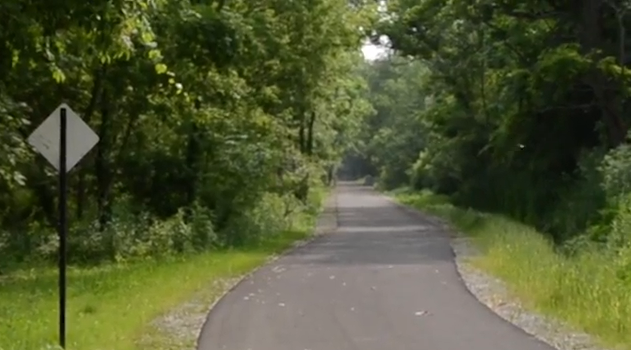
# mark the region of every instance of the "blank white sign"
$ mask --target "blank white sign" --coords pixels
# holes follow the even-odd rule
[[[28,141],[39,153],[43,155],[56,170],[59,171],[60,145],[60,112],[62,108],[66,109],[67,130],[66,135],[67,146],[66,163],[66,171],[69,172],[99,141],[98,135],[66,104],[62,103],[59,107],[57,107],[45,121],[29,136]]]

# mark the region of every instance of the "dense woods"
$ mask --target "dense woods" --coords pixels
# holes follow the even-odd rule
[[[502,212],[547,232],[559,243],[592,241],[624,247],[628,242],[631,154],[626,138],[629,121],[629,77],[626,30],[630,22],[629,4],[619,1],[589,0],[574,2],[538,1],[522,3],[506,1],[483,1],[465,2],[434,0],[419,2],[403,0],[389,3],[389,15],[380,22],[378,34],[388,38],[397,55],[373,63],[365,72],[370,88],[370,100],[378,112],[367,120],[362,135],[363,145],[347,159],[366,173],[379,176],[381,185],[390,188],[407,185],[449,195],[456,203],[486,211]]]
[[[70,249],[72,262],[122,260],[247,243],[283,229],[292,214],[310,207],[310,190],[330,181],[333,169],[360,125],[359,120],[372,110],[363,97],[365,87],[356,70],[362,59],[359,47],[364,38],[360,29],[369,27],[370,6],[351,6],[344,0],[289,1],[189,1],[155,0],[77,2],[62,0],[46,6],[34,1],[12,0],[0,2],[0,257],[0,264],[54,259],[56,254],[56,180],[54,169],[25,143],[26,138],[60,103],[67,102],[101,137],[98,146],[70,173],[71,218]]]
[[[48,337],[54,321],[33,326],[27,313],[35,287],[3,276],[20,266],[52,265],[57,253],[57,182],[53,168],[27,144],[26,138],[62,101],[70,105],[101,138],[95,149],[70,173],[70,257],[72,265],[130,261],[247,246],[288,229],[297,216],[314,213],[319,206],[313,193],[333,183],[339,164],[341,177],[374,176],[382,189],[430,190],[458,207],[502,214],[524,224],[520,229],[546,238],[531,246],[498,225],[493,237],[504,245],[501,271],[527,294],[542,292],[534,304],[564,311],[577,325],[625,342],[631,332],[631,302],[628,297],[631,256],[631,149],[628,138],[631,110],[630,44],[631,2],[619,0],[468,0],[394,0],[390,1],[304,0],[60,0],[48,5],[28,0],[1,0],[0,9],[0,286],[12,285],[5,299],[22,297],[21,303],[8,301],[0,311],[22,315],[25,331],[20,340]],[[387,56],[367,63],[358,50],[367,37],[390,48]],[[120,287],[109,302],[99,300],[105,310],[118,311],[120,295],[135,295],[122,289],[125,273],[110,278]],[[29,278],[41,280],[40,290],[51,290],[54,283],[34,273]],[[148,288],[134,290],[141,298],[155,279],[149,272],[142,279]],[[155,304],[174,293],[166,289],[154,295]],[[54,307],[50,298],[39,302],[38,311]],[[142,315],[133,321],[132,332],[148,321]],[[171,285],[179,285],[178,267],[169,276]],[[155,313],[180,300],[174,299],[150,310]],[[101,342],[86,325],[86,339]],[[118,337],[103,331],[104,344]],[[81,297],[95,293],[87,283]],[[533,247],[550,251],[537,257]],[[6,321],[5,338],[14,333]],[[194,272],[200,280],[207,271]],[[254,259],[240,268],[254,266]]]
[[[547,1],[516,1],[392,0],[378,22],[372,40],[386,42],[393,50],[388,57],[374,62],[362,70],[369,87],[369,99],[376,112],[365,119],[357,147],[346,155],[344,175],[372,175],[383,189],[392,190],[399,201],[446,218],[483,252],[473,263],[506,282],[511,294],[531,308],[568,323],[572,328],[595,335],[606,347],[627,349],[631,343],[631,300],[629,296],[631,264],[631,153],[628,135],[631,108],[628,28],[631,24],[631,2],[613,0]]]

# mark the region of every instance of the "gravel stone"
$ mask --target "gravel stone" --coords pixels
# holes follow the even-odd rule
[[[470,259],[477,256],[481,253],[475,248],[470,238],[460,237],[453,237],[452,242],[452,249],[454,250],[457,268],[465,285],[476,298],[499,316],[537,338],[560,350],[606,350],[605,348],[598,346],[595,340],[587,334],[572,329],[561,322],[526,309],[517,298],[510,295],[504,283],[500,280],[470,265]]]
[[[161,336],[159,342],[169,349],[186,349],[191,350],[196,349],[197,339],[210,311],[221,298],[254,271],[239,277],[216,280],[206,290],[201,292],[189,301],[180,305],[152,321],[152,325]],[[327,199],[322,212],[318,218],[314,235],[306,239],[295,242],[289,251],[303,246],[317,236],[331,232],[337,227],[337,197],[334,191]],[[272,262],[283,254],[270,256],[267,263]],[[141,341],[146,344],[152,344],[151,335]],[[209,299],[209,293],[215,297]]]

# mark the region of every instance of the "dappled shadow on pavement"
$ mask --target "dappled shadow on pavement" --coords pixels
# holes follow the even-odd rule
[[[444,238],[426,236],[421,238],[418,231],[399,231],[386,233],[382,232],[366,232],[362,233],[354,232],[338,233],[336,237],[329,237],[319,239],[311,244],[302,248],[287,256],[283,264],[344,266],[345,265],[379,265],[386,268],[396,265],[417,265],[433,263],[438,261],[451,262],[453,258],[453,254],[449,245]]]
[[[380,207],[344,207],[340,206],[337,211],[337,215],[338,225],[346,230],[361,229],[368,231],[383,228],[391,229],[395,231],[398,230],[412,230],[416,229],[426,231],[431,227],[429,221],[425,221],[418,217],[414,218],[409,214],[396,207],[392,203],[386,202]]]
[[[425,264],[438,261],[452,261],[453,255],[447,236],[436,227],[421,217],[411,215],[383,197],[378,195],[369,187],[345,184],[338,197],[337,221],[338,225],[336,232],[318,239],[311,244],[296,251],[287,257],[287,263],[292,264],[323,265],[382,265],[386,267],[393,265],[412,265]]]

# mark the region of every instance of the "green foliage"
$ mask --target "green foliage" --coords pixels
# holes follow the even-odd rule
[[[0,6],[0,178],[0,264],[53,259],[56,248],[56,182],[51,167],[25,145],[25,138],[61,101],[65,101],[99,134],[100,142],[70,176],[71,246],[73,262],[119,261],[186,253],[220,246],[246,244],[285,228],[292,215],[309,209],[311,188],[321,186],[322,175],[337,164],[345,150],[352,147],[363,117],[371,112],[364,78],[356,73],[362,62],[359,49],[363,38],[357,28],[372,22],[372,6],[349,7],[345,0],[328,0],[288,2],[275,0],[212,2],[161,0],[157,1],[93,2],[62,1],[43,9],[25,0],[8,0]]]
[[[619,196],[623,196],[631,192],[631,146],[624,144],[606,154],[602,162],[601,169],[603,176],[602,182],[604,190],[608,198],[615,199]]]
[[[629,343],[631,305],[628,298],[631,242],[631,151],[628,137],[631,120],[629,93],[629,51],[631,40],[624,29],[629,27],[629,3],[622,1],[553,2],[548,0],[523,2],[513,1],[389,0],[381,21],[375,24],[375,37],[387,36],[394,54],[373,64],[373,71],[364,74],[371,83],[369,97],[378,112],[361,132],[361,147],[346,161],[360,165],[365,174],[379,173],[382,188],[411,187],[411,192],[397,194],[400,200],[448,219],[475,238],[484,251],[480,259],[481,266],[508,282],[514,292],[535,307],[600,336],[616,345]]]
[[[362,129],[359,135],[361,148],[360,155],[371,162],[377,173],[382,185],[390,188],[407,180],[407,164],[417,157],[424,140],[414,131],[422,124],[414,117],[417,110],[421,109],[425,101],[419,98],[422,90],[421,86],[425,81],[426,69],[420,64],[397,58],[392,64],[386,61],[378,61],[366,66],[363,71],[370,89],[369,99],[372,103],[373,112],[365,121]]]
[[[528,3],[500,3],[481,0],[466,3],[444,0],[418,2],[400,0],[390,2],[382,20],[375,24],[376,35],[386,35],[395,54],[375,62],[364,74],[370,86],[369,98],[377,112],[367,120],[360,135],[359,159],[351,158],[355,164],[362,164],[365,173],[379,174],[380,185],[387,189],[408,186],[450,196],[457,205],[506,214],[551,235],[556,243],[585,240],[605,243],[620,230],[625,198],[631,190],[631,160],[626,137],[629,123],[628,69],[625,65],[629,40],[621,35],[628,17],[616,2],[598,2],[601,12],[584,9],[587,17],[576,16],[576,5],[540,1]],[[599,35],[576,35],[600,30]],[[594,28],[594,23],[603,23],[603,27]]]

